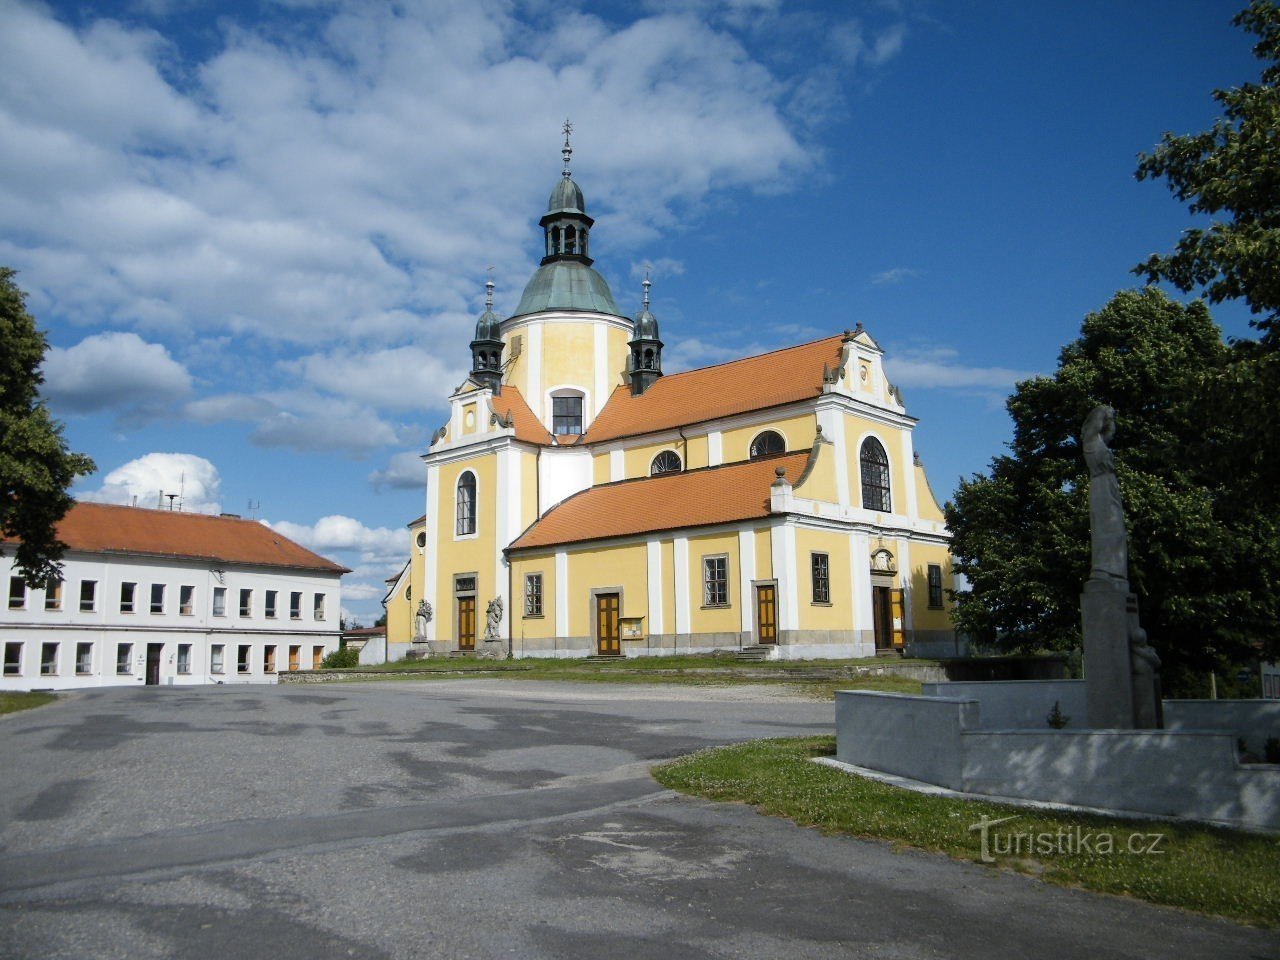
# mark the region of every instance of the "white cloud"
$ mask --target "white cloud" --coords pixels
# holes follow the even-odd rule
[[[358,554],[362,563],[379,565],[401,563],[409,550],[409,534],[404,530],[395,530],[383,527],[369,528],[353,518],[341,515],[331,515],[322,518],[313,525],[304,525],[287,521],[267,522],[268,526],[289,538],[325,556],[350,552]]]
[[[385,469],[377,470],[370,473],[368,479],[376,487],[383,488],[421,490],[425,491],[426,472],[425,465],[418,453],[409,451],[393,454]]]
[[[173,502],[186,512],[203,513],[220,513],[220,477],[217,468],[207,459],[193,454],[153,452],[124,464],[107,474],[99,490],[76,492],[78,499],[98,502],[124,504],[136,503],[144,507],[169,506],[170,500],[160,494],[179,494],[181,499]]]
[[[109,332],[88,337],[70,348],[51,347],[46,355],[42,369],[45,379],[41,394],[61,413],[87,413],[113,409],[126,418],[142,419],[173,414],[175,405],[192,391],[192,378],[186,369],[172,358],[164,346],[143,341],[138,335],[128,332]]]
[[[902,387],[956,389],[986,392],[992,390],[1010,392],[1016,382],[1034,376],[1031,372],[996,366],[986,367],[965,365],[954,362],[959,355],[957,351],[947,348],[932,348],[923,350],[906,350],[887,355],[884,361],[887,375],[895,385]]]
[[[907,267],[896,267],[874,274],[869,281],[874,285],[882,285],[895,284],[905,280],[920,276],[920,271],[916,269]]]
[[[422,410],[423,406],[438,403],[447,385],[459,384],[467,375],[464,350],[456,349],[447,352],[448,363],[441,359],[440,352],[414,345],[361,353],[348,350],[321,354],[313,354],[279,364],[282,369],[300,375],[303,380],[325,391],[355,400],[373,404],[383,409]]]

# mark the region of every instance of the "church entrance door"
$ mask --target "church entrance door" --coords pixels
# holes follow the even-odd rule
[[[474,596],[462,596],[457,598],[457,616],[458,650],[475,650],[475,624],[476,602]]]
[[[776,587],[772,584],[763,584],[756,587],[757,618],[757,642],[761,644],[776,644],[777,640],[776,607]]]
[[[606,656],[620,655],[620,598],[618,593],[596,594],[596,625],[598,654]]]
[[[900,625],[904,623],[905,610],[904,591],[887,586],[873,585],[873,617],[875,646],[877,651],[901,649],[904,644],[904,633]]]

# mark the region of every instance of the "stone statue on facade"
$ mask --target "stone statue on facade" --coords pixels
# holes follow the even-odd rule
[[[486,625],[482,643],[477,646],[476,655],[481,658],[494,659],[504,659],[507,655],[507,645],[501,635],[501,629],[504,607],[502,597],[497,597],[489,602],[486,612]]]
[[[1091,544],[1091,568],[1081,599],[1088,725],[1097,728],[1157,728],[1162,725],[1158,657],[1140,624],[1136,596],[1129,592],[1127,536],[1123,503],[1112,451],[1108,445],[1115,433],[1115,410],[1102,404],[1091,411],[1081,430],[1081,445],[1089,476],[1089,509]]]
[[[414,636],[415,640],[425,640],[427,635],[427,626],[432,619],[433,615],[431,604],[424,600],[419,603],[415,616],[415,632]]]

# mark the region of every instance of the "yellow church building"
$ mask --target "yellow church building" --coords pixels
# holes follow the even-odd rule
[[[661,341],[646,279],[641,310],[633,319],[623,313],[590,257],[594,222],[569,168],[571,149],[566,139],[563,172],[542,219],[545,253],[511,317],[500,318],[492,311],[492,286],[472,343],[472,374],[449,398],[450,414],[424,456],[427,474],[425,515],[411,526],[414,555],[388,592],[388,622],[410,623],[415,644],[436,654],[485,649],[517,657],[633,656],[748,649],[776,658],[856,657],[885,652],[951,652],[949,535],[912,443],[913,419],[882,369],[882,351],[862,325],[816,341],[705,368],[663,375]]]

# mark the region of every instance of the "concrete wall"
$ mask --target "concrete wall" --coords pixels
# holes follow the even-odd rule
[[[970,681],[923,684],[923,696],[977,701],[981,703],[980,723],[983,729],[1051,730],[1047,719],[1055,703],[1059,704],[1061,713],[1069,718],[1066,728],[1082,728],[1087,724],[1084,680],[1029,680],[1025,681]]]
[[[1026,730],[985,730],[978,700],[946,699],[842,690],[836,694],[837,758],[842,761],[970,793],[1089,806],[1128,812],[1178,817],[1273,830],[1280,830],[1280,766],[1240,764],[1236,759],[1234,734],[1208,731]]]
[[[1188,729],[1226,731],[1245,740],[1247,750],[1263,758],[1267,739],[1280,737],[1280,700],[1252,699],[1248,700],[1164,700],[1164,713],[1165,729]]]

